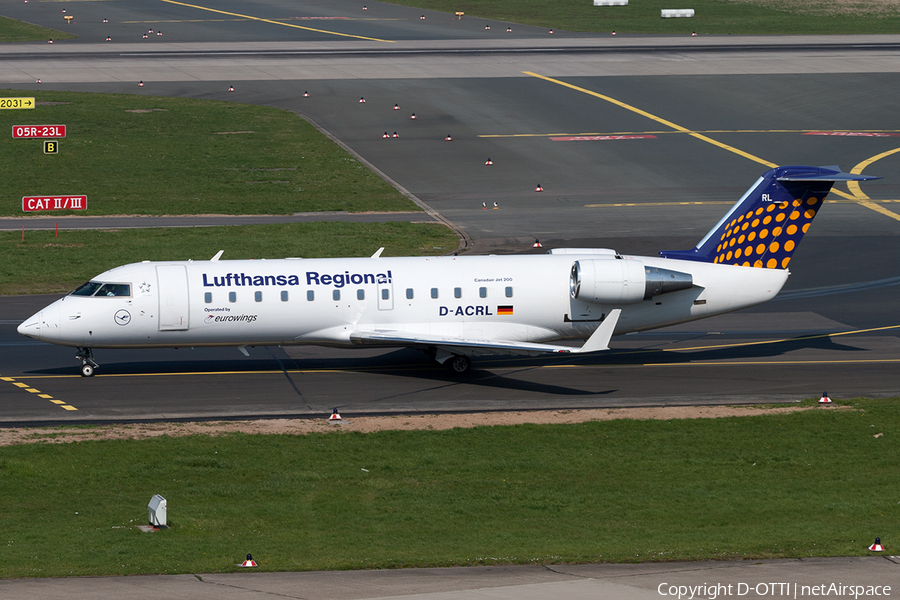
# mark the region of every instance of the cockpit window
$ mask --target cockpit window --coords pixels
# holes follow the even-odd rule
[[[85,296],[92,296],[103,284],[96,282],[90,281],[81,285],[72,292],[72,295]]]
[[[130,296],[130,284],[125,284],[105,283],[98,291],[95,295],[98,296]]]
[[[81,285],[71,295],[104,297],[131,296],[130,284],[109,283],[105,283],[89,281]]]

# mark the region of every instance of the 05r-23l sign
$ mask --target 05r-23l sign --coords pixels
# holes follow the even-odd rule
[[[25,212],[32,212],[62,210],[87,210],[87,198],[85,194],[80,196],[62,196],[40,197],[23,197],[22,202],[22,210]]]
[[[66,125],[14,125],[12,128],[12,137],[15,139],[55,138],[66,138]]]

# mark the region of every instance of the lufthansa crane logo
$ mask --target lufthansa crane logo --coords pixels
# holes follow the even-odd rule
[[[119,309],[115,314],[115,322],[119,325],[124,326],[130,323],[131,319],[131,316],[128,310],[123,309]]]

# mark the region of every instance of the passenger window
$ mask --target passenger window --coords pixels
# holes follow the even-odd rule
[[[381,290],[381,296],[383,300],[388,300],[390,297],[390,290],[386,288]]]
[[[458,299],[462,297],[462,292],[461,288],[457,287],[455,288],[454,289],[454,297]]]
[[[431,288],[431,298],[434,299],[438,299],[439,295],[438,292],[438,288]]]
[[[357,292],[357,299],[360,300],[364,300],[365,298],[365,290],[363,289],[358,289]]]
[[[412,288],[407,288],[406,291],[406,298],[409,299],[413,299],[414,297],[414,292]]]
[[[487,296],[487,288],[485,287],[480,287],[479,290],[479,297],[482,298],[486,298]]]
[[[341,293],[339,289],[335,289],[334,291],[333,289],[333,300],[338,302],[341,298]]]
[[[212,303],[212,293],[210,292],[205,292],[204,297],[204,302],[208,304]]]
[[[229,302],[233,303],[236,302],[236,292],[232,291],[230,292],[229,293]]]
[[[308,290],[307,293],[307,300],[311,302],[312,301],[314,301],[314,290]]]
[[[287,290],[283,290],[280,295],[282,303],[283,302],[287,302],[289,297],[289,294]]]
[[[513,287],[508,285],[505,289],[505,295],[508,299],[513,297]]]
[[[254,296],[255,302],[261,302],[262,300],[262,292],[260,291],[255,291]]]

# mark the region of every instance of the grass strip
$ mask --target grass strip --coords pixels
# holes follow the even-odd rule
[[[263,570],[277,571],[521,563],[616,562],[863,555],[877,535],[888,545],[900,535],[900,515],[895,484],[900,474],[900,399],[854,401],[858,411],[820,409],[784,415],[667,421],[620,420],[569,425],[524,425],[438,431],[396,431],[270,436],[245,434],[10,446],[0,452],[0,522],[4,545],[0,577],[228,572],[250,551]],[[147,521],[146,504],[156,492],[167,498],[170,529],[146,535],[134,527]]]
[[[0,16],[0,43],[39,41],[46,41],[50,39],[59,40],[75,39],[77,36],[73,34],[32,24],[25,22]]]
[[[880,1],[848,3],[837,0],[819,0],[799,2],[788,0],[691,0],[685,8],[695,8],[695,16],[691,18],[661,18],[661,9],[680,8],[668,0],[630,0],[628,6],[595,7],[591,0],[564,2],[554,0],[399,0],[399,4],[450,13],[464,11],[466,17],[477,17],[571,31],[661,34],[697,34],[766,35],[808,34],[892,34],[900,30],[900,10],[895,3]]]
[[[0,90],[0,96],[35,96],[38,106],[30,111],[0,110],[0,132],[11,132],[14,125],[67,125],[67,136],[59,142],[59,154],[45,155],[41,139],[0,138],[0,215],[21,215],[24,196],[88,195],[88,209],[77,214],[284,214],[326,211],[417,211],[418,207],[300,117],[280,109],[227,102],[119,94],[99,94],[46,91]]]
[[[59,292],[65,291],[115,266],[145,260],[209,260],[218,250],[225,249],[224,259],[250,259],[296,257],[308,258],[369,256],[382,246],[386,247],[383,256],[410,256],[443,254],[456,250],[458,239],[454,233],[441,224],[312,222],[302,223],[216,227],[101,230],[65,230],[56,237],[54,231],[26,231],[24,244],[21,232],[0,232],[0,295]]]

